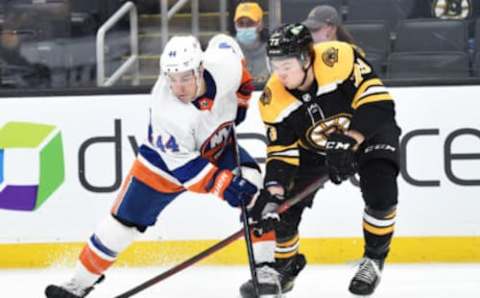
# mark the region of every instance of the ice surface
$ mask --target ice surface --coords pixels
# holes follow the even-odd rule
[[[386,264],[383,279],[374,297],[381,298],[448,298],[456,297],[467,298],[480,298],[480,264],[455,264],[409,265]],[[219,298],[238,297],[238,286],[250,276],[247,266],[231,267],[194,266],[183,271],[132,297],[169,298]],[[351,297],[347,290],[348,283],[355,269],[354,265],[308,265],[298,279],[294,290],[286,298],[326,298]],[[72,272],[72,268],[51,268],[43,270],[0,270],[0,283],[2,287],[1,297],[16,298],[29,298],[44,297],[43,292],[46,285],[53,282],[57,283],[66,279]],[[108,272],[107,279],[87,298],[111,298],[166,270],[168,268],[152,267],[146,268],[114,268]]]

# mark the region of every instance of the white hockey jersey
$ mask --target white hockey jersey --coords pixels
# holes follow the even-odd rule
[[[187,189],[198,192],[205,192],[205,186],[211,179],[217,169],[215,162],[222,153],[229,139],[236,116],[239,103],[236,93],[245,77],[245,72],[242,53],[238,45],[232,38],[225,35],[220,35],[213,38],[205,52],[203,64],[205,71],[204,77],[206,81],[207,91],[204,97],[198,98],[191,103],[185,103],[176,98],[171,92],[167,79],[161,74],[152,91],[151,116],[148,141],[140,147],[136,170],[134,164],[133,175],[158,191],[169,193]]]

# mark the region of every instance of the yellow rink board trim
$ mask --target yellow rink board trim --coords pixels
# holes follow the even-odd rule
[[[480,262],[480,237],[399,237],[394,239],[388,261],[392,263],[452,262]],[[53,266],[73,266],[84,243],[37,243],[35,244],[0,244],[0,268],[39,268]],[[138,266],[169,265],[176,264],[187,259],[218,242],[218,240],[196,240],[194,241],[152,241],[136,242],[120,256],[116,266]],[[301,240],[300,252],[306,254],[309,264],[333,264],[344,263],[359,259],[363,251],[363,238],[306,238]],[[245,246],[243,241],[239,240],[199,262],[205,265],[231,265],[246,264]]]

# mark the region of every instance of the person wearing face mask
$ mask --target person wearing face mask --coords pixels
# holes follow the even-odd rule
[[[268,79],[269,74],[266,62],[266,45],[265,36],[267,35],[263,25],[263,11],[259,4],[254,2],[243,2],[238,5],[235,12],[234,19],[236,34],[235,36],[245,56],[248,68],[255,82],[263,83]]]
[[[313,39],[314,43],[324,42],[329,41],[342,41],[347,43],[354,44],[354,39],[346,29],[342,26],[342,22],[340,17],[337,11],[334,7],[327,5],[319,5],[312,9],[309,14],[307,18],[302,22],[311,32]]]

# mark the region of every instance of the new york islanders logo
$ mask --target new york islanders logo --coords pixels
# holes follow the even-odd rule
[[[233,122],[225,122],[216,129],[206,140],[201,147],[201,155],[206,158],[212,162],[215,162],[223,152],[230,139],[230,135],[232,130]]]

